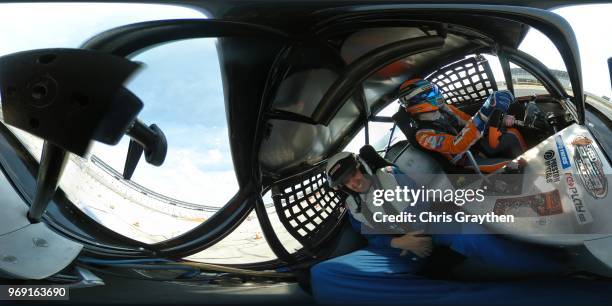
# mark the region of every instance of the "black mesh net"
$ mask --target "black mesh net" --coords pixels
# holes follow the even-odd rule
[[[438,85],[442,92],[447,103],[452,104],[459,104],[467,102],[472,103],[479,103],[484,101],[492,92],[497,90],[497,86],[490,67],[487,61],[481,56],[468,58],[444,67],[429,75],[426,79]]]
[[[280,220],[285,226],[291,235],[307,249],[314,249],[329,237],[340,222],[345,211],[344,202],[346,196],[341,192],[337,192],[329,187],[322,167],[317,167],[307,172],[278,184],[272,187],[272,197]]]

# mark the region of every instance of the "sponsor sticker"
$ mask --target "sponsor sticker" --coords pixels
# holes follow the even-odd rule
[[[555,190],[543,193],[533,195],[510,198],[497,199],[493,208],[494,213],[499,215],[510,214],[516,217],[530,217],[547,216],[559,214],[563,212],[559,190],[555,189]]]
[[[592,140],[591,140],[585,136],[581,135],[576,137],[572,140],[571,144],[575,146],[586,145],[588,145],[592,143]]]
[[[561,135],[557,135],[555,138],[557,149],[559,153],[559,157],[563,169],[567,169],[571,166],[567,152]]]
[[[545,178],[547,183],[557,183],[560,181],[560,177],[558,165],[557,161],[555,157],[555,153],[554,150],[547,150],[544,154],[543,156],[545,161]]]
[[[592,143],[592,141],[585,136],[578,136],[571,142],[574,146],[574,163],[577,174],[581,181],[583,186],[590,195],[595,199],[600,199],[606,197],[608,186],[608,181],[603,169],[603,164],[598,155]]]
[[[579,224],[587,224],[592,222],[593,218],[586,206],[581,196],[574,178],[573,174],[569,173],[565,173],[565,178],[567,190],[567,193],[570,198],[572,202],[577,220]]]
[[[553,159],[555,155],[553,150],[549,150],[544,153],[544,159],[548,161],[549,160]]]

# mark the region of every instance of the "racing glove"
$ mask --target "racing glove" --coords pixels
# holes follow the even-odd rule
[[[500,110],[503,114],[507,113],[509,107],[514,101],[514,97],[508,90],[503,90],[494,92],[489,96],[482,106],[478,112],[472,119],[473,122],[481,133],[485,130],[488,120],[495,110]]]

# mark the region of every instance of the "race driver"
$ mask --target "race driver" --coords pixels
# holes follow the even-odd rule
[[[402,173],[395,166],[385,166],[377,169],[372,162],[368,163],[361,156],[348,152],[341,152],[328,159],[326,171],[329,186],[348,195],[345,204],[351,226],[367,240],[367,246],[348,254],[324,261],[311,268],[311,282],[313,294],[317,302],[326,304],[347,303],[387,303],[399,299],[407,298],[415,303],[432,301],[423,299],[424,290],[433,292],[440,297],[448,295],[453,297],[445,301],[451,304],[466,304],[477,303],[493,290],[497,292],[508,288],[488,288],[484,291],[476,290],[469,285],[431,280],[420,274],[434,248],[446,247],[468,258],[473,258],[480,264],[536,275],[556,275],[569,272],[570,268],[565,263],[558,250],[525,244],[499,235],[494,235],[477,225],[461,225],[462,229],[444,228],[444,232],[423,236],[422,224],[409,222],[397,232],[382,227],[395,225],[388,223],[378,224],[373,217],[374,212],[389,214],[399,211],[429,209],[428,203],[420,203],[412,207],[401,201],[392,200],[380,205],[374,205],[374,190],[394,190],[398,185],[416,189],[416,183],[407,175]],[[445,262],[430,262],[429,265],[448,267]],[[431,224],[436,227],[445,224]]]
[[[493,172],[503,167],[512,159],[524,152],[526,147],[523,137],[518,130],[512,127],[515,121],[514,117],[506,114],[510,105],[514,102],[514,98],[510,92],[505,90],[493,92],[486,100],[478,112],[471,117],[454,106],[446,103],[438,86],[426,80],[417,78],[406,81],[399,88],[399,102],[404,108],[417,122],[417,130],[415,134],[415,140],[422,148],[440,153],[454,165],[468,168],[472,167],[465,153],[478,143],[480,152],[484,155],[473,154],[481,172],[489,173]],[[503,122],[505,133],[494,127],[488,127],[488,122],[496,109],[504,113]]]

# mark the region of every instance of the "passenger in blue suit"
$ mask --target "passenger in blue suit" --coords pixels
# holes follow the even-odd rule
[[[464,301],[438,295],[442,293],[460,293],[457,299],[475,299],[485,298],[493,291],[500,295],[501,291],[519,293],[514,289],[508,291],[510,287],[521,288],[516,284],[506,285],[502,291],[498,285],[489,284],[486,292],[479,292],[482,286],[472,287],[476,284],[427,279],[420,275],[427,258],[435,246],[445,246],[467,257],[477,259],[486,265],[495,265],[508,269],[548,275],[558,275],[568,271],[568,267],[549,249],[545,249],[510,240],[498,235],[480,234],[462,234],[458,233],[422,235],[423,231],[409,231],[401,235],[366,233],[377,226],[372,220],[372,215],[378,210],[385,210],[384,206],[394,206],[398,211],[403,208],[397,203],[386,203],[380,206],[371,205],[374,189],[394,189],[398,185],[412,188],[416,187],[414,181],[390,166],[373,171],[357,154],[342,152],[329,159],[327,169],[328,181],[331,187],[344,190],[350,195],[346,201],[351,225],[368,240],[368,245],[363,249],[315,265],[311,270],[313,294],[318,302],[380,302],[380,298],[409,297],[423,303],[435,302],[462,303]]]

